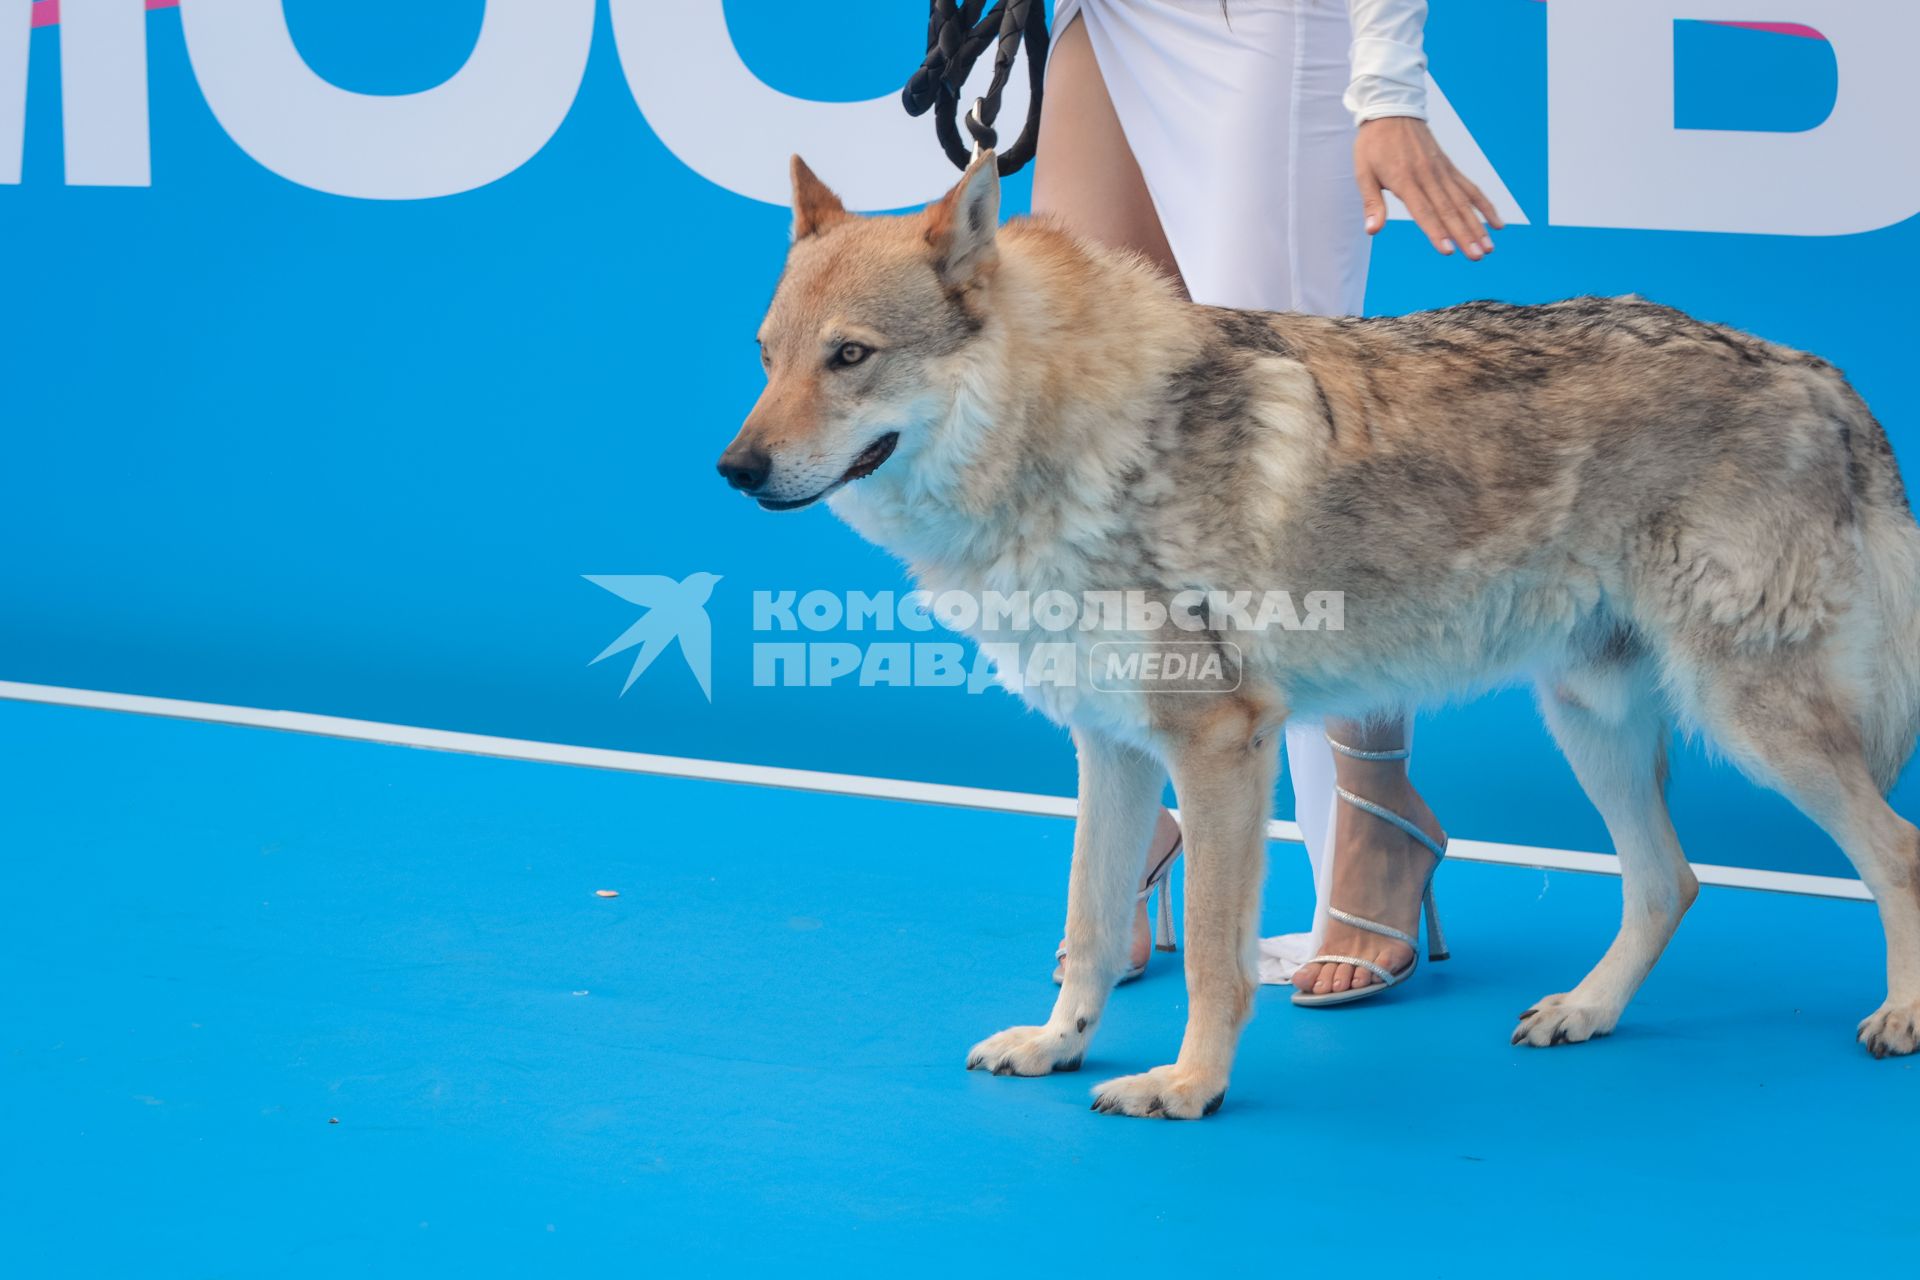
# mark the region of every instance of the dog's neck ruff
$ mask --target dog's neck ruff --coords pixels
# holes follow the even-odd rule
[[[991,562],[1005,555],[1010,526],[995,515],[1009,504],[1003,472],[1015,468],[1011,457],[996,466],[992,451],[1004,448],[1017,451],[1017,432],[1005,431],[1005,410],[971,379],[962,381],[949,408],[917,430],[905,432],[889,466],[832,496],[828,505],[862,535],[905,560],[917,574]]]
[[[1163,351],[1141,358],[1137,316],[1171,306],[1181,319],[1185,311],[1163,279],[1133,258],[1083,247],[1051,228],[1030,225],[1002,238],[1000,264],[983,309],[981,332],[945,368],[939,403],[923,425],[907,429],[890,464],[833,497],[830,507],[865,537],[906,560],[918,576],[939,578],[1030,575],[1040,580],[1013,584],[1029,591],[1053,586],[1065,566],[1035,561],[1035,547],[1085,548],[1119,525],[1129,480],[1143,457],[1148,409],[1164,400],[1157,392],[1177,354]]]

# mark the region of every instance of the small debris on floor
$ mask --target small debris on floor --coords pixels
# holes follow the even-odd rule
[[[575,990],[571,992],[572,995],[578,997],[584,997],[591,993],[587,990],[584,989],[580,990]]]
[[[607,889],[595,890],[595,896],[602,898],[614,898],[619,896],[618,891]]]
[[[340,1122],[337,1117],[330,1117],[327,1122],[331,1125],[338,1125]]]

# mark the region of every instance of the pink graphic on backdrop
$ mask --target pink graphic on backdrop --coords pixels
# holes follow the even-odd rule
[[[60,0],[35,0],[32,11],[32,27],[39,27],[57,24],[60,20]],[[179,0],[146,0],[146,8],[150,11],[177,7]]]
[[[1826,39],[1819,31],[1812,27],[1800,24],[1771,22],[1719,21],[1712,24],[1822,40]]]
[[[1749,22],[1728,21],[1716,24],[1815,39],[1824,39],[1820,32],[1809,26],[1787,23]],[[56,24],[60,21],[60,0],[35,0],[32,15],[32,26],[38,27]],[[177,7],[179,0],[146,0],[146,8],[150,11]]]
[[[1717,24],[1820,40],[1826,39],[1821,33],[1812,27],[1798,24],[1757,22],[1725,22]],[[153,0],[149,0],[149,7],[154,7]]]

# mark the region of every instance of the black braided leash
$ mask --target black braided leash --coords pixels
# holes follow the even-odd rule
[[[1032,158],[1037,141],[1048,38],[1044,4],[1039,0],[1001,0],[982,16],[985,0],[931,0],[927,57],[903,89],[902,100],[906,111],[915,117],[934,109],[936,133],[947,156],[964,171],[976,149],[996,149],[997,135],[994,126],[1004,89],[1023,38],[1026,42],[1030,96],[1027,121],[1017,139],[996,157],[1000,176],[1014,174]],[[955,123],[962,86],[988,44],[998,40],[992,77],[988,90],[963,117],[974,146],[970,148],[962,138]]]

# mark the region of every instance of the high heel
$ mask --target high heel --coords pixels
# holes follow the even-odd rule
[[[1291,1002],[1302,1007],[1326,1006],[1368,999],[1407,980],[1417,968],[1420,956],[1419,939],[1390,926],[1328,906],[1328,916],[1354,928],[1403,942],[1414,954],[1399,970],[1390,970],[1374,962],[1354,956],[1331,954],[1317,955],[1306,964],[1345,964],[1371,972],[1378,980],[1375,984],[1343,991],[1314,994],[1296,990]],[[1432,838],[1416,824],[1401,814],[1335,785],[1335,794],[1345,803],[1395,826],[1433,853],[1435,860],[1423,886],[1422,907],[1426,923],[1428,960],[1435,962],[1449,958],[1432,887],[1433,877],[1446,853],[1445,843]],[[1370,752],[1348,746],[1328,736],[1330,748],[1352,758],[1377,762],[1409,759],[1411,752],[1407,748]]]
[[[1177,952],[1178,948],[1172,911],[1170,878],[1172,861],[1180,851],[1180,843],[1176,842],[1166,861],[1162,865],[1159,880],[1150,883],[1150,888],[1158,893],[1158,931],[1154,939],[1154,949],[1167,953]]]
[[[1146,901],[1157,895],[1157,912],[1149,910],[1149,930],[1153,945],[1148,953],[1149,962],[1153,951],[1176,952],[1178,948],[1171,903],[1171,871],[1183,848],[1183,839],[1176,838],[1136,896],[1136,902]],[[1054,984],[1059,985],[1063,982],[1067,949],[1064,939],[1056,952],[1057,967],[1053,975]],[[1148,961],[1144,961],[1122,973],[1115,985],[1123,985],[1136,980],[1145,974]],[[1154,917],[1158,916],[1158,929],[1154,928]]]
[[[1446,944],[1439,917],[1430,879],[1424,897],[1424,908],[1429,946],[1429,961],[1433,963],[1450,959],[1450,952]]]

